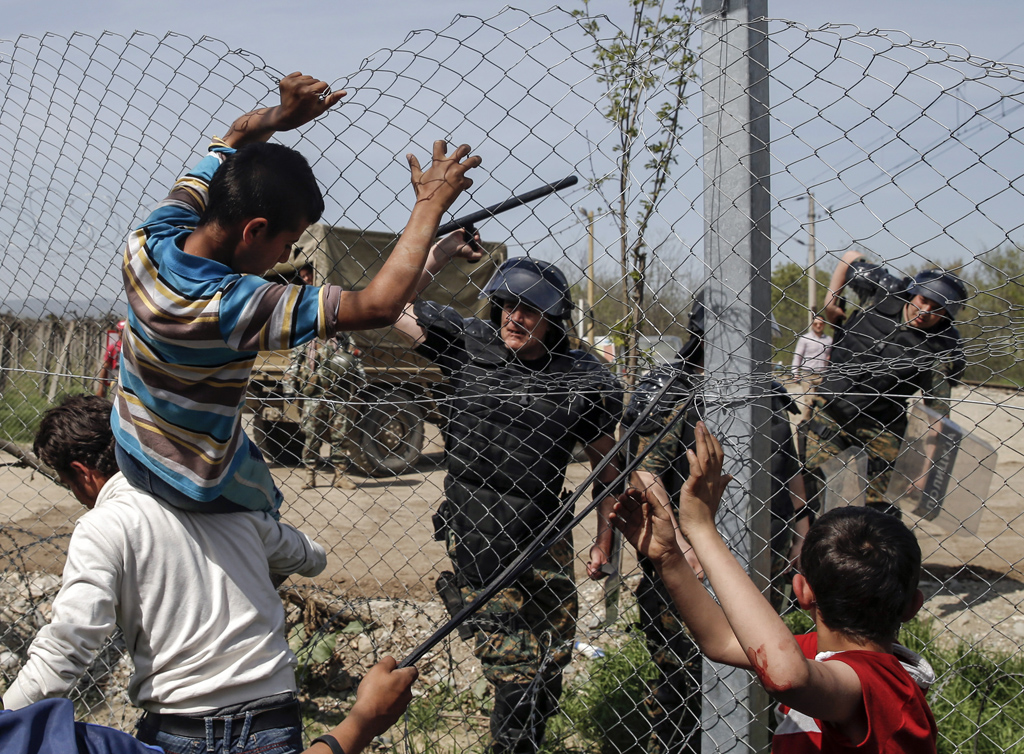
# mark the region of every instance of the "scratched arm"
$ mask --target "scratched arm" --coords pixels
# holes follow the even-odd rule
[[[751,580],[730,551],[715,527],[714,517],[720,495],[707,494],[705,474],[714,479],[716,463],[721,463],[721,446],[700,422],[696,430],[697,449],[688,453],[691,471],[680,499],[680,527],[694,548],[719,599],[723,613],[742,652],[768,692],[781,702],[803,713],[841,725],[859,720],[864,713],[859,677],[849,666],[841,662],[820,663],[806,658],[789,630]]]

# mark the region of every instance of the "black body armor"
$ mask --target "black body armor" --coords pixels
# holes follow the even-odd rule
[[[958,330],[947,320],[930,332],[902,324],[902,312],[905,302],[900,296],[882,295],[871,306],[852,315],[841,338],[833,344],[830,367],[818,391],[827,399],[825,411],[843,427],[857,421],[872,420],[887,427],[904,419],[908,398],[919,390],[926,389],[929,372],[935,369],[937,360],[945,358],[955,365],[963,363]],[[956,379],[963,366],[954,366],[948,377]]]
[[[451,310],[427,302],[416,302],[416,318],[428,331],[428,342],[420,349],[436,360],[448,376],[454,394],[448,403],[445,436],[446,466],[445,499],[439,519],[455,538],[455,562],[462,578],[475,587],[487,583],[523,549],[558,512],[565,473],[576,443],[589,444],[604,434],[613,432],[622,408],[621,388],[612,374],[593,357],[578,351],[554,352],[541,366],[520,362],[507,350],[494,323],[476,319],[463,319]],[[454,345],[445,351],[431,347],[430,331]]]

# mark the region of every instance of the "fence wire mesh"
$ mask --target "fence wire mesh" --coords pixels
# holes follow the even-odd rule
[[[485,162],[453,217],[573,174],[580,184],[479,224],[486,253],[482,262],[452,261],[419,296],[488,322],[493,310],[481,291],[504,259],[524,256],[558,265],[577,305],[567,326],[572,346],[601,360],[600,377],[538,373],[535,383],[471,393],[390,327],[260,356],[254,369],[242,422],[267,459],[284,498],[281,517],[325,546],[329,565],[314,579],[293,578],[281,587],[307,737],[329,730],[352,705],[356,681],[385,653],[402,659],[449,618],[436,584],[453,565],[431,519],[451,491],[452,443],[483,437],[467,473],[526,485],[577,488],[614,433],[617,416],[569,423],[581,401],[608,413],[620,388],[629,403],[697,343],[693,298],[711,284],[745,301],[751,291],[713,266],[705,249],[721,230],[707,204],[725,134],[709,147],[707,102],[729,108],[727,84],[709,92],[707,54],[736,55],[708,38],[708,22],[683,3],[678,17],[631,30],[583,13],[502,11],[492,17],[457,16],[444,30],[416,32],[330,84],[350,91],[343,105],[307,126],[274,137],[306,155],[325,193],[326,210],[269,278],[297,286],[308,263],[315,283],[361,290],[383,265],[412,205],[404,154],[424,156],[436,138],[470,144]],[[753,231],[770,240],[770,267],[754,270],[771,294],[747,336],[771,332],[762,360],[740,374],[687,357],[687,391],[655,423],[698,414],[726,395],[756,402],[778,381],[794,402],[791,415],[780,393],[768,419],[750,422],[747,437],[773,437],[772,453],[753,457],[773,478],[759,505],[774,514],[752,532],[773,603],[797,630],[811,623],[791,602],[788,565],[807,518],[798,513],[805,497],[821,509],[867,503],[899,509],[923,548],[925,607],[900,640],[929,659],[938,677],[928,696],[938,726],[940,751],[1011,752],[1022,747],[1023,533],[1020,512],[1023,364],[1020,223],[1024,70],[902,34],[770,19],[762,28],[769,61],[767,101],[758,101],[770,134],[764,204],[746,213]],[[116,379],[120,321],[128,314],[120,273],[125,237],[239,114],[276,103],[282,71],[214,39],[140,34],[29,38],[0,42],[0,171],[6,176],[0,208],[0,310],[0,510],[4,512],[0,677],[10,687],[51,612],[72,531],[84,508],[29,451],[41,414],[67,394],[106,392]],[[747,717],[775,724],[753,695],[716,709],[714,666],[704,665],[647,569],[627,546],[606,582],[586,578],[598,521],[591,516],[472,624],[499,637],[476,647],[453,632],[421,659],[417,698],[402,722],[377,741],[378,748],[423,752],[486,749],[492,723],[535,731],[497,749],[611,752],[698,750],[703,724],[732,720],[740,750],[757,750]],[[963,354],[878,335],[870,358],[855,349],[854,310],[876,311],[880,290],[907,291],[906,278],[935,267],[955,271],[967,286],[956,320]],[[122,638],[113,635],[70,694],[82,718],[131,730],[139,713],[126,694],[132,665]],[[463,418],[508,415],[520,399],[538,392],[548,402],[510,422],[512,441],[473,435]],[[638,447],[671,492],[685,433],[677,444]],[[815,312],[851,326],[827,367]],[[849,417],[840,426],[820,405],[824,385],[843,384]],[[829,291],[833,271],[857,257],[840,314]],[[466,599],[479,590],[457,566],[454,593]],[[512,538],[520,549],[537,533],[535,522]],[[709,302],[708,336],[723,311]]]

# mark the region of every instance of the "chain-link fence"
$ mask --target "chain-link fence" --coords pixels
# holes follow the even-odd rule
[[[625,443],[671,490],[691,418],[703,415],[726,442],[727,470],[735,475],[720,527],[796,630],[810,625],[792,602],[788,561],[808,519],[800,506],[895,505],[923,548],[925,607],[900,640],[927,658],[938,676],[928,695],[938,726],[940,751],[1011,752],[1022,747],[1022,532],[1017,485],[1022,464],[1021,183],[1024,70],[898,33],[747,19],[705,6],[702,17],[683,4],[674,16],[641,18],[632,31],[585,13],[503,11],[490,18],[459,16],[443,30],[413,32],[399,48],[380,51],[331,86],[351,92],[341,106],[308,126],[275,137],[305,154],[325,191],[327,209],[274,279],[300,285],[300,268],[311,264],[314,280],[359,290],[377,273],[409,214],[407,151],[424,158],[434,138],[471,144],[484,161],[454,217],[572,174],[579,184],[480,223],[483,262],[453,261],[420,296],[457,312],[446,320],[417,309],[429,346],[415,349],[391,328],[259,358],[242,422],[262,449],[285,500],[281,517],[325,545],[329,565],[316,579],[292,579],[281,588],[307,735],[328,729],[352,706],[356,681],[384,654],[405,657],[449,619],[437,579],[455,608],[482,586],[467,575],[451,534],[434,538],[440,504],[487,507],[474,542],[501,537],[502,506],[547,505],[532,522],[555,519],[560,489],[576,490],[622,430],[585,412],[613,410],[617,390],[650,398],[683,363],[686,389],[670,410],[645,416],[681,443]],[[58,591],[69,537],[83,509],[28,452],[42,412],[67,393],[103,391],[117,370],[118,323],[127,313],[120,269],[125,236],[240,113],[275,103],[280,70],[215,40],[140,34],[0,41],[2,164],[0,386],[0,506],[4,513],[0,669],[8,687],[17,675]],[[509,748],[608,752],[761,750],[774,719],[752,675],[703,662],[627,544],[595,581],[586,577],[599,524],[592,514],[468,625],[493,639],[476,647],[453,631],[421,658],[417,697],[403,721],[377,742],[381,748],[424,752],[486,749],[492,720],[522,733]],[[481,290],[506,257],[553,262],[566,276],[575,308],[566,327],[570,345],[602,363],[586,369],[525,368],[482,390],[437,353],[437,337],[459,340],[467,317],[480,316],[482,345],[458,347],[466,363],[501,371],[509,361]],[[126,695],[131,666],[123,641],[114,636],[71,695],[82,718],[131,730],[138,713]],[[940,276],[904,280],[936,267],[955,272],[967,286],[954,333],[906,306],[916,291],[958,308]],[[530,526],[504,538],[521,553],[539,532]],[[773,379],[795,400],[790,415]]]

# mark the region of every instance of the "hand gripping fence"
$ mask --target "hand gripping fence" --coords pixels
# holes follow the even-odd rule
[[[542,555],[563,538],[597,507],[601,501],[626,481],[651,449],[656,446],[685,414],[685,410],[677,412],[661,429],[644,451],[630,458],[614,479],[604,485],[588,504],[567,523],[559,526],[562,515],[574,510],[576,503],[608,466],[633,439],[638,430],[657,408],[662,400],[686,374],[681,368],[674,372],[635,420],[622,434],[610,451],[597,463],[585,479],[557,510],[551,521],[511,564],[483,589],[477,599],[469,604],[432,634],[399,663],[399,668],[412,666],[421,659],[436,645],[465,622],[497,594],[515,581]],[[687,402],[694,400],[692,392]]]

